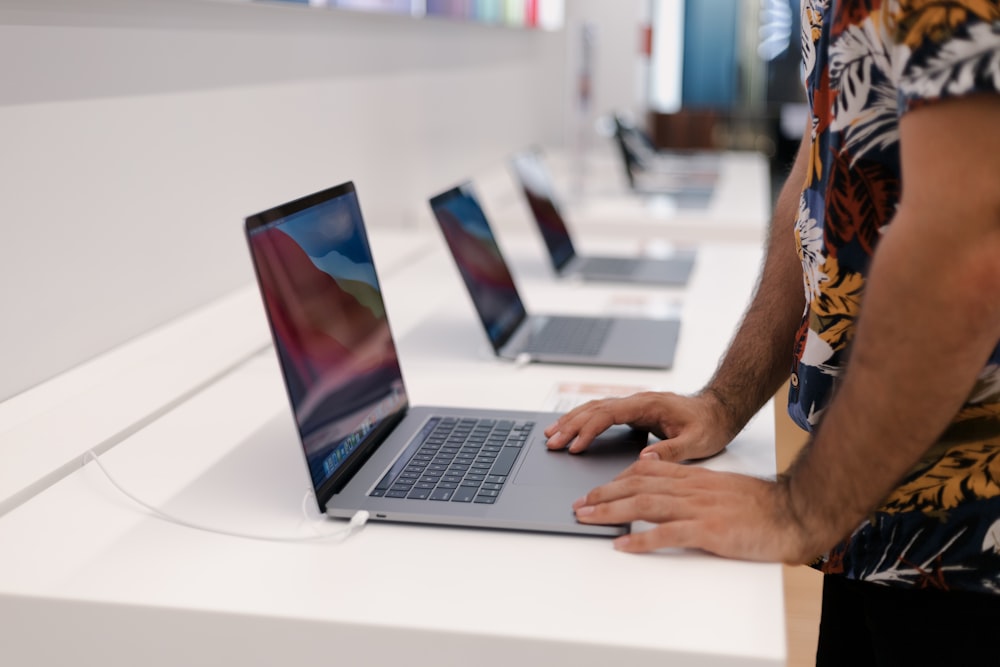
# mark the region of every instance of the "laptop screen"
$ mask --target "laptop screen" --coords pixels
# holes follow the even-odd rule
[[[279,361],[312,480],[321,503],[336,490],[346,474],[369,455],[384,431],[400,417],[408,402],[355,190],[349,182],[247,218],[246,229],[249,245]]]
[[[526,311],[483,211],[467,183],[430,199],[431,206],[494,349],[498,351],[507,341],[526,316]]]
[[[551,178],[539,156],[533,152],[526,152],[514,156],[511,160],[511,165],[538,226],[556,271],[561,270],[576,254],[567,228],[553,200]]]

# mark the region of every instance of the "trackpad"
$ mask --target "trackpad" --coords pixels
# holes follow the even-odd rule
[[[544,437],[533,440],[522,461],[513,481],[515,485],[527,485],[564,486],[587,489],[608,482],[637,459],[639,452],[648,444],[648,434],[643,431],[637,431],[627,427],[620,426],[611,428],[594,441],[586,451],[580,454],[571,454],[565,450],[550,450],[546,448]]]

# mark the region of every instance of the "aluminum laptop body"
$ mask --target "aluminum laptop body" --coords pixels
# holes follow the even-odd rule
[[[470,184],[465,183],[431,198],[430,204],[495,353],[504,359],[557,363],[646,368],[668,368],[672,366],[681,322],[675,318],[652,319],[616,316],[605,318],[528,314],[488,222]],[[576,333],[562,333],[563,329],[591,328],[597,322],[603,327],[604,337],[599,344],[578,346]],[[561,331],[558,336],[550,335],[553,330]]]
[[[709,206],[719,179],[719,158],[715,153],[700,151],[677,151],[670,153],[657,153],[639,131],[616,114],[613,118],[614,126],[614,140],[619,150],[626,179],[632,191],[639,195],[670,196],[680,208],[703,209]]]
[[[683,286],[688,282],[695,262],[695,251],[689,249],[677,251],[668,257],[654,258],[581,255],[576,252],[566,224],[556,204],[551,177],[539,153],[535,150],[527,150],[513,156],[510,161],[511,168],[523,192],[542,237],[554,269],[561,277],[578,277],[588,281],[621,282],[667,286]]]
[[[570,504],[590,489],[609,480],[634,460],[648,435],[628,430],[609,431],[601,442],[581,456],[547,450],[542,430],[558,417],[553,413],[410,406],[405,388],[354,185],[348,182],[246,218],[247,240],[301,446],[321,511],[333,517],[347,517],[366,509],[372,520],[613,536],[627,531],[626,526],[587,526],[576,522]],[[455,462],[465,447],[434,436],[451,423],[452,433],[468,422],[469,442],[481,430],[479,453]],[[417,448],[437,447],[436,453],[414,464]],[[450,455],[452,464],[441,464]]]

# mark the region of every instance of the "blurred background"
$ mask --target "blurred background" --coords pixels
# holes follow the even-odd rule
[[[0,191],[6,216],[0,295],[7,326],[0,328],[0,401],[253,281],[240,231],[244,216],[338,182],[355,181],[370,224],[413,226],[427,220],[426,196],[462,180],[501,169],[509,154],[531,144],[567,150],[582,163],[588,154],[612,151],[615,117],[654,149],[752,150],[768,157],[778,185],[804,125],[798,56],[798,9],[788,0],[315,0],[3,0],[0,8]]]

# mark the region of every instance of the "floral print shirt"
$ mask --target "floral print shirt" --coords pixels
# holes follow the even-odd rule
[[[890,225],[901,193],[899,142],[899,119],[920,106],[973,94],[1000,94],[1000,0],[802,0],[803,69],[811,112],[810,161],[795,227],[807,305],[795,345],[788,412],[801,427],[811,430],[821,419],[849,350],[869,265],[884,226]],[[979,591],[1000,594],[1000,344],[980,373],[976,386],[946,432],[902,482],[850,536],[816,562],[823,572],[891,585]]]

